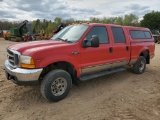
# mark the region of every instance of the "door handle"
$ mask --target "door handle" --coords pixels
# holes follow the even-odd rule
[[[113,52],[113,48],[111,46],[109,49],[109,53],[112,53]]]
[[[80,53],[78,52],[80,51],[75,51],[71,53],[75,55]]]
[[[126,51],[129,51],[129,46],[126,46]]]

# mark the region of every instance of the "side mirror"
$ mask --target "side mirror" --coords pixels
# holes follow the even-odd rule
[[[83,42],[83,46],[82,44],[83,48],[92,47],[99,47],[99,37],[97,35],[93,35],[91,39],[89,40],[84,40]]]
[[[91,47],[99,47],[99,37],[97,35],[93,35],[91,39]]]

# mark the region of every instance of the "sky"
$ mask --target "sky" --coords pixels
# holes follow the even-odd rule
[[[100,18],[107,17],[116,17],[120,16],[122,17],[127,14],[131,13],[137,15],[141,20],[145,14],[150,12],[154,10],[155,11],[160,11],[160,0],[0,0],[0,20],[18,21],[23,20],[29,20],[44,19],[51,20],[53,21],[55,17],[59,17],[64,19],[68,19],[72,18],[75,20],[88,20],[92,17],[96,17]]]

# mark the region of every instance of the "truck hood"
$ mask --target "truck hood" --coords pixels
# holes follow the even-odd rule
[[[43,41],[35,41],[23,43],[17,44],[10,46],[9,45],[9,49],[10,49],[20,52],[21,54],[28,55],[33,52],[41,50],[46,49],[52,48],[60,46],[68,46],[69,44],[65,42],[61,41],[46,40],[41,40]]]

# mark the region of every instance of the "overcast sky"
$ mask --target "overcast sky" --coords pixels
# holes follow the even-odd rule
[[[41,19],[54,20],[55,17],[59,17],[65,19],[74,18],[72,19],[79,20],[87,20],[91,17],[108,17],[125,16],[123,15],[132,13],[138,15],[140,19],[143,18],[143,15],[153,10],[158,11],[160,11],[160,0],[0,0],[0,20],[4,19],[7,20],[17,20],[15,21],[24,20],[32,20]]]

